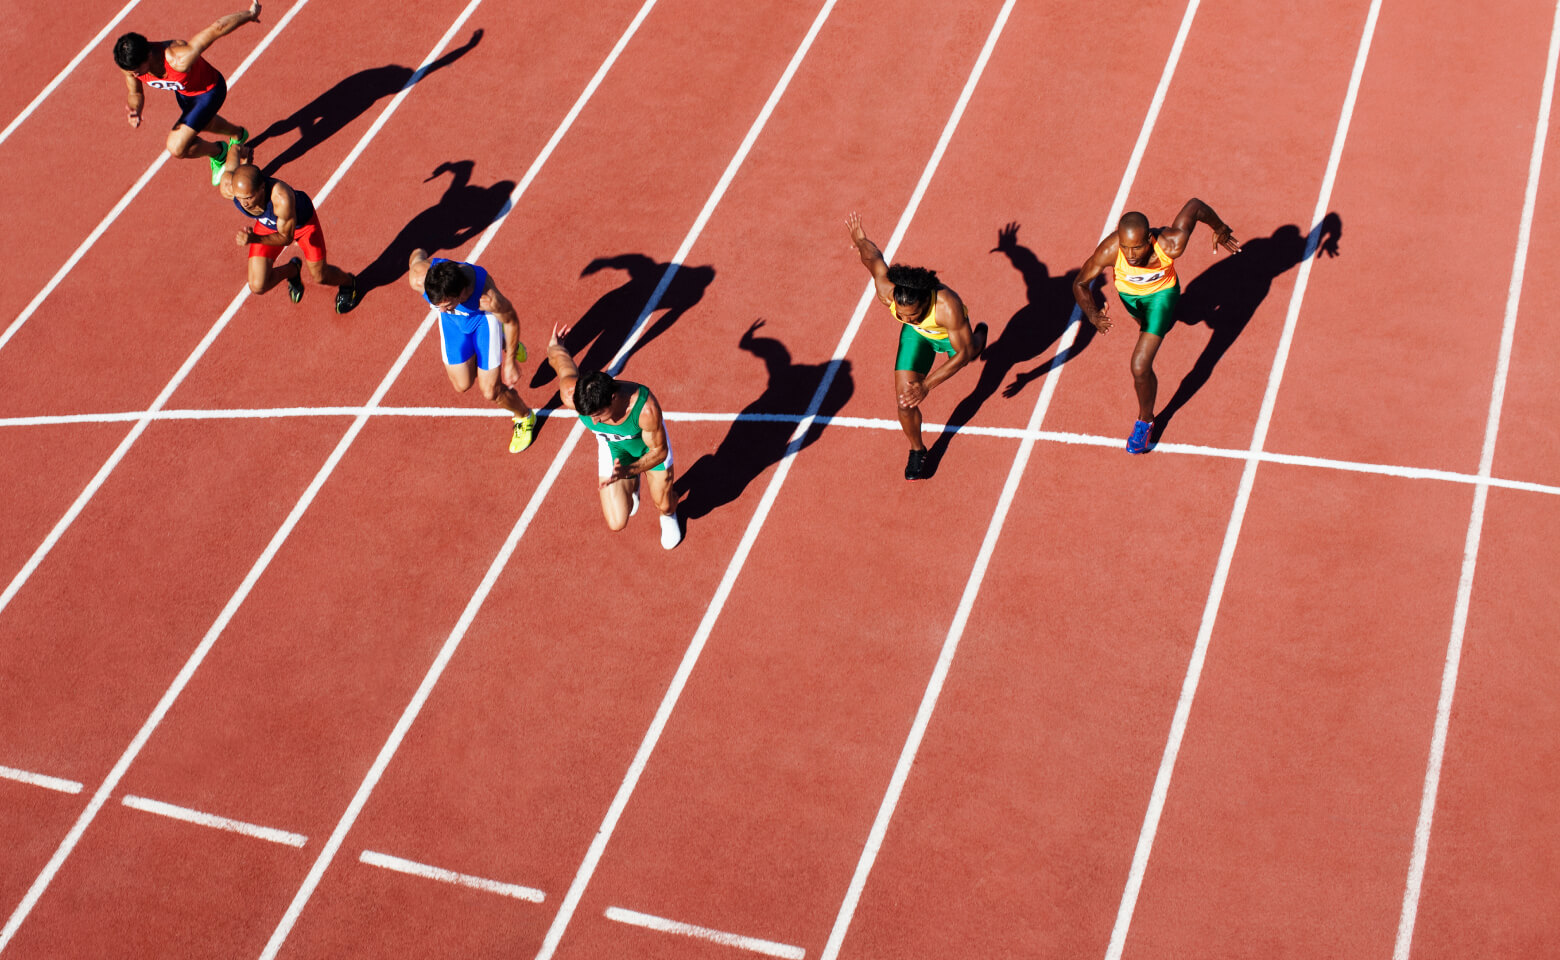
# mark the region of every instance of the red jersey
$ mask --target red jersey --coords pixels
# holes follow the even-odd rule
[[[163,52],[165,72],[161,78],[150,73],[140,74],[135,78],[154,89],[169,90],[187,96],[197,96],[211,90],[216,84],[219,74],[203,57],[197,56],[188,71],[178,71],[166,60],[167,46],[163,45]]]

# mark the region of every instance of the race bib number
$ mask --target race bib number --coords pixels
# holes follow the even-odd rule
[[[182,92],[184,89],[183,82],[167,80],[150,80],[147,84],[155,89]]]
[[[1150,274],[1129,276],[1125,279],[1132,284],[1148,284],[1160,279],[1166,274],[1163,271]]]

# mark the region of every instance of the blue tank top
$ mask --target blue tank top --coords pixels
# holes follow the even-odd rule
[[[263,214],[256,215],[244,208],[242,204],[237,198],[233,199],[235,207],[244,215],[253,218],[262,225],[274,231],[278,229],[272,196],[273,188],[278,181],[269,178],[263,188],[267,201]],[[295,226],[302,227],[314,217],[314,210],[311,199],[304,191],[294,188]]]
[[[487,272],[483,267],[458,261],[451,261],[444,258],[432,258],[429,267],[442,263],[451,262],[470,268],[474,275],[473,291],[467,299],[449,310],[441,311],[442,315],[449,318],[465,333],[475,332],[484,321],[486,313],[480,306],[480,300],[487,283]],[[425,290],[423,294],[426,301],[433,305]]]

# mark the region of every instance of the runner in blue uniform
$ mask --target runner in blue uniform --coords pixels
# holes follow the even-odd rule
[[[486,398],[510,411],[514,420],[509,452],[520,453],[532,443],[537,417],[514,388],[519,381],[519,363],[526,359],[525,346],[520,342],[518,318],[514,307],[498,289],[485,268],[464,262],[429,257],[426,251],[417,248],[410,257],[408,279],[411,287],[440,313],[439,326],[442,354],[452,386],[459,392],[466,392],[475,383]]]

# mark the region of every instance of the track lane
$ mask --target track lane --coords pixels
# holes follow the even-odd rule
[[[1480,545],[1479,560],[1411,955],[1429,959],[1477,956],[1545,956],[1560,947],[1551,907],[1560,895],[1560,863],[1550,839],[1560,794],[1555,771],[1560,769],[1560,712],[1552,695],[1560,670],[1553,642],[1553,625],[1560,617],[1560,595],[1543,563],[1536,563],[1560,528],[1552,497],[1492,490]]]
[[[1346,255],[1315,275],[1272,423],[1269,450],[1473,472],[1478,459],[1532,141],[1532,124],[1544,72],[1548,32],[1535,28],[1514,39],[1503,23],[1551,24],[1553,4],[1524,0],[1506,10],[1507,20],[1467,17],[1462,6],[1438,3],[1409,10],[1385,5],[1333,199],[1348,231]],[[1452,224],[1459,225],[1455,254],[1403,257],[1404,238],[1434,236]],[[1404,109],[1409,103],[1435,103],[1434,110]]]

